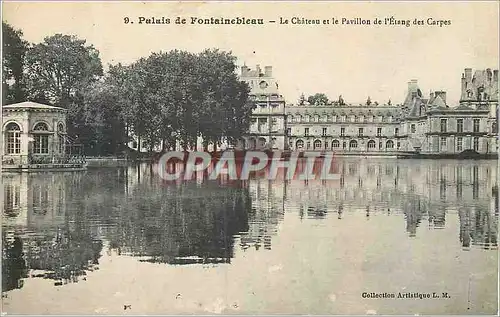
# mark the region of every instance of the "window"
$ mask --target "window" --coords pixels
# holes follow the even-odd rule
[[[314,118],[314,122],[319,122],[319,115],[315,115]]]
[[[18,124],[14,123],[10,123],[6,126],[5,133],[5,138],[6,150],[6,154],[20,154],[21,142],[21,130]]]
[[[382,133],[382,128],[377,128],[377,136],[380,137]]]
[[[291,135],[291,128],[287,128],[287,135]]]
[[[463,132],[463,119],[457,119],[457,132],[459,133]]]
[[[340,146],[340,142],[338,140],[334,140],[333,142],[332,140],[332,148],[338,148]]]
[[[386,148],[393,149],[394,147],[394,142],[392,140],[388,140],[386,143]]]
[[[270,129],[274,132],[276,132],[277,124],[278,123],[276,118],[272,118],[271,120],[271,124]]]
[[[351,140],[349,143],[349,147],[352,148],[357,148],[357,144],[358,145],[356,140]]]
[[[33,130],[34,130],[34,140],[33,153],[38,154],[47,154],[49,153],[48,148],[48,141],[49,135],[45,134],[42,134],[43,132],[48,131],[48,127],[45,123],[41,122],[36,124]]]
[[[474,137],[473,142],[473,147],[474,151],[478,152],[479,150],[479,139],[478,137]]]
[[[440,140],[440,147],[442,151],[446,150],[447,146],[447,138],[445,137],[441,137]]]
[[[474,119],[473,122],[473,132],[479,132],[480,122],[480,120],[478,119]]]
[[[416,129],[415,124],[411,124],[411,133],[415,133],[416,131]]]
[[[368,145],[368,149],[375,149],[376,145],[375,141],[374,140],[370,140],[367,145]]]
[[[48,154],[48,135],[39,134],[34,136],[34,145],[33,152],[36,154]]]
[[[345,128],[343,127],[342,126],[340,136],[345,136]]]
[[[322,136],[326,136],[327,134],[327,128],[322,128]]]
[[[447,132],[447,119],[441,119],[440,124],[440,128],[441,132]]]
[[[305,128],[304,135],[307,136],[309,135],[309,128]]]
[[[294,118],[293,115],[289,115],[287,118],[287,122],[293,122]]]
[[[398,140],[397,145],[397,149],[400,149],[400,143]]]
[[[309,122],[309,115],[305,115],[305,122]]]
[[[302,140],[298,140],[296,143],[296,148],[300,149],[304,147],[304,141]]]
[[[457,152],[461,152],[462,150],[462,139],[461,137],[457,137]]]
[[[322,145],[322,142],[319,140],[315,140],[313,144],[313,146],[315,150],[320,149],[321,149]]]
[[[382,149],[382,143],[380,140],[379,145],[379,149]]]
[[[295,122],[301,122],[302,118],[300,115],[297,115],[295,118]]]
[[[399,128],[395,128],[395,136],[398,136],[399,132]]]
[[[354,120],[355,122],[359,122],[359,117],[358,116],[354,116]]]
[[[359,137],[363,137],[363,128],[359,128],[358,131],[358,135]]]

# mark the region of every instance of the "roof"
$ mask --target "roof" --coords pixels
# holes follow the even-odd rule
[[[474,109],[466,105],[462,105],[464,104],[460,105],[457,107],[451,110],[474,110]]]
[[[2,106],[2,109],[11,110],[31,109],[34,110],[56,110],[65,111],[66,109],[59,107],[52,106],[38,103],[34,102],[27,101],[25,102],[18,103],[7,105]]]

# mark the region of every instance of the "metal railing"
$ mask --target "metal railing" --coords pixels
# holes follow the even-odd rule
[[[82,155],[39,155],[33,154],[31,155],[4,155],[2,158],[2,164],[6,166],[11,165],[37,164],[39,165],[58,164],[86,164],[86,157]]]

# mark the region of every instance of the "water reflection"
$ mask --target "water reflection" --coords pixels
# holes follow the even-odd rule
[[[297,217],[303,222],[323,223],[329,216],[340,222],[360,214],[364,221],[379,217],[399,217],[405,221],[404,229],[411,238],[425,233],[425,229],[446,229],[448,219],[458,218],[457,239],[463,249],[468,250],[473,247],[488,250],[497,248],[498,216],[498,188],[496,184],[497,172],[495,162],[362,160],[350,159],[337,162],[341,178],[335,181],[308,180],[270,181],[261,176],[245,182],[205,181],[199,178],[193,182],[161,183],[148,164],[122,169],[91,170],[81,173],[12,174],[3,176],[4,207],[3,212],[3,245],[2,286],[3,292],[22,287],[24,277],[54,279],[54,285],[62,285],[92,278],[91,272],[99,268],[99,258],[104,253],[135,257],[140,261],[175,265],[196,264],[230,264],[235,255],[235,249],[265,251],[272,250],[273,242],[285,217]]]

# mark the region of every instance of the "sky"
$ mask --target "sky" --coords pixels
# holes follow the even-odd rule
[[[404,100],[408,80],[417,79],[424,94],[437,90],[447,90],[448,105],[454,106],[460,97],[460,79],[464,68],[483,69],[498,69],[499,47],[499,1],[477,2],[325,2],[188,2],[19,2],[3,1],[3,20],[22,31],[26,40],[33,43],[43,42],[44,37],[59,33],[75,35],[98,49],[104,65],[120,63],[129,64],[154,52],[177,49],[198,52],[210,47],[233,52],[238,59],[238,64],[251,67],[271,65],[279,84],[280,92],[289,103],[294,103],[303,92],[306,96],[319,92],[325,93],[332,99],[337,99],[340,94],[346,102],[364,102],[369,95],[372,101],[400,103]],[[186,18],[189,24],[191,17],[207,18],[212,16],[228,18],[243,17],[264,19],[265,25],[180,25],[174,23],[176,17]],[[400,20],[421,20],[425,25],[375,25],[372,21],[391,17]],[[330,21],[329,25],[279,24],[280,18],[291,20],[292,17]],[[137,23],[140,17],[171,18],[171,24],[149,25]],[[370,25],[342,25],[342,18],[370,20]],[[426,24],[429,18],[436,20],[450,20],[451,24],[443,27]],[[332,18],[338,19],[340,24],[332,24]],[[134,24],[123,22],[127,16]]]

